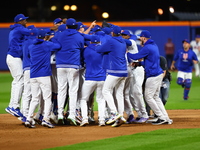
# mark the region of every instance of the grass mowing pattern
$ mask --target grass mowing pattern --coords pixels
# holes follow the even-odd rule
[[[131,135],[122,136],[114,138],[109,138],[107,139],[90,142],[81,143],[62,147],[52,148],[48,150],[60,150],[64,149],[69,150],[131,150],[135,149],[140,150],[185,150],[191,148],[193,149],[191,150],[199,150],[200,146],[200,140],[199,142],[200,133],[200,129],[160,129],[162,130],[150,131],[152,132],[139,133]]]

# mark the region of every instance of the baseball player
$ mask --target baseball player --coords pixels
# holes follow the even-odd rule
[[[27,21],[25,20],[30,17],[26,17],[22,14],[19,14],[15,16],[14,20],[15,24],[14,25],[10,25],[10,28],[11,30],[9,34],[9,44],[7,56],[6,61],[7,64],[11,74],[13,78],[11,90],[11,96],[9,106],[5,109],[6,111],[7,112],[17,117],[23,117],[23,115],[20,111],[20,101],[22,94],[24,82],[23,84],[23,75],[22,56],[22,44],[25,39],[25,36],[29,36],[31,31],[26,28]]]
[[[195,40],[191,41],[190,46],[191,44],[192,49],[195,53],[196,54],[198,59],[198,63],[196,64],[194,64],[195,71],[195,75],[198,77],[200,77],[200,61],[199,63],[200,59],[200,35],[196,35]]]
[[[105,78],[106,78],[106,72],[102,67],[102,61],[103,55],[99,53],[97,53],[95,49],[96,49],[98,43],[100,43],[100,38],[97,36],[93,36],[91,40],[91,44],[84,50],[84,59],[86,67],[85,78],[85,80],[82,87],[81,94],[80,102],[81,106],[82,121],[80,125],[80,126],[84,126],[87,124],[89,124],[88,119],[88,114],[87,101],[88,101],[91,94],[92,93],[96,90],[96,100],[98,104],[98,110],[99,126],[105,126],[105,100],[103,97],[102,90]]]
[[[143,97],[143,93],[142,86],[144,79],[144,68],[141,66],[134,68],[130,65],[129,66],[131,72],[130,75],[130,82],[129,80],[130,86],[130,94],[127,95],[130,96],[130,100],[134,108],[138,115],[138,119],[136,120],[134,119],[133,112],[131,111],[129,111],[128,116],[129,116],[127,120],[128,123],[136,122],[137,123],[143,123],[147,121],[148,120],[148,116],[146,111],[144,102]],[[124,30],[122,33],[122,37],[131,41],[131,46],[128,46],[127,51],[128,49],[128,52],[133,54],[138,53],[138,49],[135,41],[131,38],[131,34],[128,30]],[[131,62],[139,62],[136,60],[131,60]],[[126,109],[130,110],[130,106]],[[128,102],[124,103],[127,104],[128,104]],[[125,106],[127,106],[126,104]]]
[[[29,107],[32,96],[31,93],[30,76],[30,59],[28,51],[28,47],[32,44],[34,39],[36,39],[38,31],[37,28],[32,28],[34,29],[30,29],[30,36],[27,36],[27,40],[23,42],[22,48],[23,52],[23,62],[24,78],[24,89],[22,98],[23,112],[22,110],[23,114],[22,122],[25,122],[28,115]]]
[[[177,66],[178,71],[177,78],[177,84],[181,85],[184,89],[183,99],[186,100],[188,100],[189,97],[188,96],[191,86],[192,82],[192,74],[193,64],[197,64],[198,62],[198,60],[196,54],[190,48],[190,41],[187,39],[185,39],[182,41],[183,45],[183,49],[181,49],[176,53],[172,62],[171,69],[172,70],[176,69],[175,68],[175,63],[178,62],[179,62]]]
[[[67,119],[69,120],[72,125],[77,125],[76,122],[75,117],[76,105],[78,94],[77,96],[79,85],[79,69],[81,64],[80,59],[81,61],[81,52],[84,48],[84,39],[82,35],[76,30],[77,28],[76,20],[72,18],[68,18],[66,24],[68,29],[67,29],[60,33],[60,34],[58,38],[58,42],[60,42],[62,47],[61,50],[57,51],[56,54],[56,66],[57,70],[58,86],[58,122],[62,123],[63,120],[64,106],[65,101],[67,92],[67,84],[69,87],[69,98],[70,96],[69,103],[69,115]]]
[[[124,101],[123,92],[124,88],[125,80],[127,76],[127,64],[125,56],[126,50],[126,44],[124,40],[122,39],[121,34],[121,28],[117,26],[116,25],[113,29],[112,36],[109,40],[97,48],[97,52],[102,53],[108,53],[109,59],[107,63],[110,65],[108,65],[107,74],[108,74],[104,83],[103,90],[103,95],[111,111],[111,118],[105,123],[110,124],[114,122],[116,122],[111,126],[116,127],[122,122],[124,123],[127,121],[123,118],[124,108]],[[118,111],[115,105],[113,95],[113,91],[115,88],[116,97],[118,105]]]
[[[148,30],[143,30],[140,35],[141,45],[142,43],[143,47],[139,52],[135,54],[127,53],[128,58],[135,60],[141,59],[142,58],[144,59],[145,75],[146,80],[145,85],[145,89],[144,93],[145,99],[148,104],[154,112],[158,117],[157,121],[151,123],[154,125],[158,125],[167,123],[170,124],[172,123],[172,120],[170,120],[166,110],[160,98],[159,99],[160,87],[162,82],[163,76],[163,72],[161,68],[160,67],[160,59],[159,50],[157,46],[153,40],[151,38],[151,34]]]
[[[46,31],[41,29],[38,33],[38,39],[34,40],[33,44],[28,47],[30,56],[31,63],[30,68],[31,87],[32,99],[30,105],[30,107],[27,119],[25,123],[25,126],[30,128],[34,128],[33,119],[34,112],[39,103],[39,102],[41,98],[41,95],[44,101],[44,117],[42,121],[42,125],[53,129],[54,125],[50,123],[50,115],[52,104],[51,99],[52,93],[51,80],[50,76],[52,75],[50,61],[51,52],[60,49],[60,44],[47,41],[43,40],[45,39]]]

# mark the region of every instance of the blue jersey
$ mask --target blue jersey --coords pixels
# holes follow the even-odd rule
[[[175,55],[173,60],[177,62],[177,68],[179,71],[188,72],[192,72],[193,66],[193,60],[199,61],[198,60],[196,54],[190,49],[187,51],[182,50],[184,49],[180,49]]]
[[[86,68],[85,76],[85,80],[102,81],[104,81],[106,77],[106,72],[104,68],[103,70],[102,63],[103,55],[99,53],[97,53],[95,49],[97,48],[96,44],[90,44],[84,51],[84,60]]]
[[[30,56],[31,63],[30,66],[30,78],[43,77],[47,76],[51,76],[52,74],[50,62],[51,52],[60,49],[60,44],[51,42],[49,41],[45,41],[42,39],[35,39],[33,43],[28,47]]]
[[[7,54],[9,54],[14,57],[22,58],[23,57],[22,54],[23,53],[22,50],[22,43],[24,42],[25,38],[25,36],[29,36],[30,34],[30,30],[29,30],[22,25],[20,24],[13,24],[15,25],[11,25],[10,28],[11,30],[9,34],[9,45]]]
[[[23,69],[26,70],[30,70],[30,58],[28,50],[28,47],[32,44],[33,44],[34,39],[36,39],[36,36],[28,36],[26,41],[24,41],[22,46],[23,54]]]
[[[127,77],[127,72],[128,74],[127,68],[127,64],[125,56],[126,52],[126,44],[122,37],[120,35],[119,37],[115,37],[109,38],[106,42],[96,48],[97,52],[102,53],[108,54],[109,59],[108,57],[107,67],[108,65],[107,73],[114,76],[123,77]]]
[[[149,39],[144,45],[144,46],[139,52],[135,54],[127,53],[127,56],[132,59],[134,60],[138,60],[139,59],[144,58],[145,77],[148,78],[148,77],[152,77],[157,76],[163,73],[163,71],[160,66],[160,56],[158,47],[153,40]]]
[[[61,44],[61,50],[57,51],[56,54],[56,67],[59,68],[76,68],[76,69],[80,68],[81,62],[81,52],[83,51],[84,47],[84,37],[75,29],[67,29],[65,30],[59,34],[57,38],[59,43]]]

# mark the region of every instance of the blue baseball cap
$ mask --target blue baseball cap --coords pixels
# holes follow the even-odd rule
[[[104,27],[103,29],[102,27],[102,32],[103,30],[106,34],[110,34],[112,30],[112,29],[108,27]]]
[[[38,34],[38,29],[36,28],[32,28],[34,29],[30,29],[30,36],[37,36]]]
[[[87,26],[85,25],[81,22],[77,22],[77,26],[78,24],[77,29],[78,30],[81,28],[85,28]]]
[[[117,35],[121,34],[121,28],[118,26],[114,26],[113,29],[113,33],[117,34]]]
[[[188,39],[184,39],[182,42],[182,43],[186,42],[190,44],[190,41]]]
[[[122,34],[121,32],[122,35],[127,35],[131,36],[131,33],[127,30],[122,30]]]
[[[43,29],[39,29],[38,32],[38,37],[45,37],[47,32],[47,30]]]
[[[99,31],[97,30],[101,30],[101,27],[99,25],[95,25],[93,29],[91,30],[94,32]]]
[[[30,30],[31,30],[35,28],[35,26],[33,25],[31,25],[26,28]]]
[[[14,22],[18,22],[26,19],[30,17],[26,17],[22,14],[19,14],[15,16],[14,21]]]
[[[76,22],[76,20],[72,18],[69,18],[68,20],[67,18],[66,25],[68,25],[72,26],[77,25]]]
[[[52,22],[55,24],[62,22],[62,19],[61,18],[57,18]]]
[[[48,32],[46,32],[46,35],[50,36],[51,35],[55,35],[55,31],[51,30]]]
[[[91,42],[98,43],[96,42],[100,42],[100,37],[95,35],[91,37]]]
[[[62,31],[61,32],[65,30],[66,28],[66,24],[63,24],[58,27],[58,31]]]
[[[139,34],[141,35],[137,35],[141,37],[151,38],[151,33],[149,31],[145,30],[144,30]]]

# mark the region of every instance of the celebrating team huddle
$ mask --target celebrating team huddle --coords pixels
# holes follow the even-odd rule
[[[6,61],[13,78],[11,93],[10,105],[4,110],[21,120],[26,127],[33,128],[38,124],[50,128],[61,125],[85,126],[95,122],[93,110],[94,99],[96,99],[98,107],[98,126],[110,125],[113,127],[118,127],[126,123],[143,123],[148,122],[154,125],[167,124],[172,124],[173,120],[169,118],[168,114],[159,96],[161,85],[163,78],[163,70],[160,66],[160,59],[159,50],[156,44],[151,38],[151,32],[143,30],[139,36],[142,47],[139,52],[135,41],[137,36],[131,34],[129,30],[123,30],[118,26],[108,23],[102,24],[102,26],[96,25],[95,21],[88,27],[72,18],[64,19],[58,18],[53,21],[54,26],[50,28],[42,29],[37,28],[33,25],[26,27],[27,19],[23,14],[18,14],[14,19],[15,24],[10,26],[11,30],[9,36],[9,47]],[[150,114],[146,112],[145,103],[149,106],[154,114],[154,119],[150,119]],[[137,117],[134,116],[133,109],[137,112]],[[35,115],[36,108],[38,110]]]

